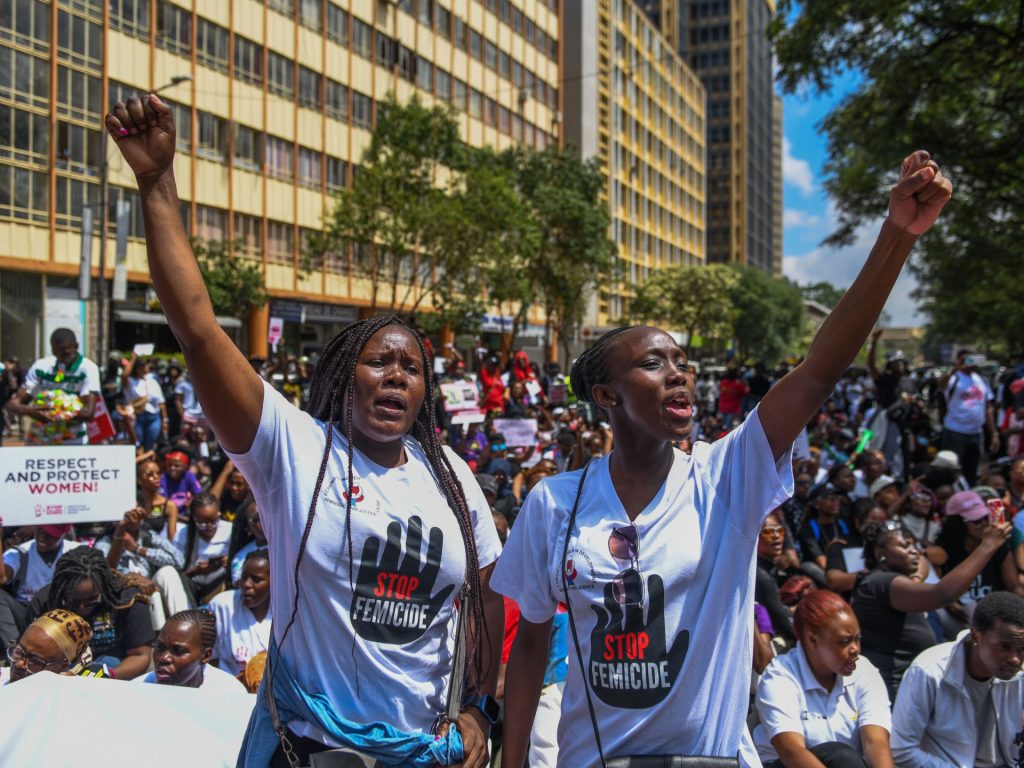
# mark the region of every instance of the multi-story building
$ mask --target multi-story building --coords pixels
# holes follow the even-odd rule
[[[772,209],[773,219],[772,274],[776,277],[782,277],[783,265],[783,215],[784,211],[783,188],[783,117],[784,113],[782,96],[774,93],[773,100],[773,136],[772,157],[773,205]]]
[[[772,55],[766,32],[775,10],[775,0],[641,0],[646,13],[701,78],[708,91],[708,261],[754,265],[772,274],[781,260],[781,240],[774,235],[778,215],[774,212],[773,117],[773,88]]]
[[[618,246],[619,269],[615,279],[599,289],[584,331],[594,333],[619,322],[628,312],[628,301],[636,287],[655,271],[671,265],[699,265],[705,262],[705,90],[695,74],[632,0],[563,0],[565,142],[577,146],[585,157],[597,156],[607,177],[606,195],[612,220],[610,236]]]
[[[158,330],[163,316],[150,310],[143,228],[134,180],[100,127],[110,103],[157,88],[174,109],[178,144],[175,170],[188,232],[205,240],[241,240],[242,254],[262,268],[273,301],[250,322],[250,350],[265,350],[269,312],[296,324],[289,331],[312,347],[368,305],[370,286],[352,252],[331,253],[306,271],[298,268],[307,233],[320,228],[337,190],[350,183],[370,134],[378,103],[390,92],[402,101],[417,93],[428,103],[449,102],[457,109],[462,138],[470,144],[503,147],[517,141],[539,147],[558,140],[560,46],[557,0],[264,0],[23,0],[0,3],[0,351],[26,359],[42,352],[50,329],[64,325],[77,329],[94,355],[101,328],[111,323],[115,347],[130,347],[143,323]],[[77,299],[83,209],[102,210],[104,158],[108,158],[106,216],[98,216],[91,249],[93,276],[98,277],[100,217],[107,221],[105,279],[113,278],[116,262],[114,228],[119,201],[129,201],[125,300],[113,303],[111,317],[98,318],[97,302]]]

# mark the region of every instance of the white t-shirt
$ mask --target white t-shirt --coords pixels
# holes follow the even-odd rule
[[[678,450],[664,486],[634,522],[639,535],[638,569],[644,578],[643,607],[622,609],[613,597],[612,581],[632,563],[613,558],[608,545],[613,530],[630,524],[609,475],[609,457],[593,460],[587,476],[565,563],[562,558],[568,522],[580,480],[581,471],[546,478],[528,495],[491,580],[491,587],[517,602],[525,619],[538,624],[551,618],[565,599],[561,574],[566,574],[572,611],[606,757],[667,754],[733,756],[741,751],[744,765],[759,765],[745,724],[752,657],[752,626],[756,542],[764,517],[793,494],[791,451],[775,462],[756,409],[741,426],[714,444],[695,443],[691,458]],[[558,730],[559,766],[595,765],[597,751],[578,658],[570,634],[569,671]]]
[[[145,412],[151,414],[159,413],[159,406],[165,403],[165,398],[160,383],[154,374],[148,372],[140,379],[126,377],[124,388],[125,396],[129,403],[142,397],[146,398]]]
[[[219,518],[217,528],[211,540],[207,541],[197,533],[196,542],[192,559],[185,563],[185,569],[201,561],[208,561],[228,554],[230,545],[232,524]],[[186,550],[187,544],[188,526],[180,523],[172,543],[183,555],[187,556]],[[210,574],[192,576],[193,580],[200,584],[207,584],[217,579],[222,571],[218,571]]]
[[[247,693],[244,685],[232,675],[216,667],[212,664],[203,664],[203,682],[198,688],[205,691],[220,692],[226,692],[230,694]],[[155,671],[151,671],[144,676],[136,679],[133,682],[148,684],[158,684]]]
[[[269,650],[270,635],[272,622],[272,611],[261,621],[257,621],[254,615],[242,602],[242,593],[238,590],[231,590],[219,594],[209,601],[208,607],[215,615],[217,626],[217,640],[213,655],[219,668],[236,677],[245,667],[246,663],[260,652]]]
[[[23,385],[32,398],[42,392],[56,390],[74,394],[81,398],[88,394],[100,392],[101,382],[98,366],[94,362],[80,355],[72,365],[72,369],[57,370],[57,358],[52,355],[35,361],[27,371]],[[30,425],[28,440],[29,444],[64,445],[88,444],[87,425],[83,422],[58,423],[48,425],[33,421]]]
[[[337,429],[301,569],[300,610],[281,652],[303,690],[325,694],[336,712],[359,723],[385,722],[405,731],[428,732],[437,714],[443,711],[454,643],[453,623],[454,597],[465,580],[466,556],[459,524],[443,496],[417,440],[405,438],[408,461],[398,468],[383,468],[355,451],[350,528],[353,549],[349,552],[346,535],[347,443]],[[272,609],[278,617],[290,617],[295,593],[294,568],[326,441],[326,425],[289,404],[277,391],[265,384],[261,423],[249,452],[229,455],[248,481],[256,500],[271,552]],[[501,548],[486,499],[465,462],[444,448],[468,501],[481,569],[495,561]],[[300,722],[288,726],[301,735],[332,743],[312,725]],[[275,637],[280,644],[286,620],[275,625]],[[406,554],[409,543],[415,543],[413,556]]]
[[[773,659],[762,676],[757,688],[756,705],[761,723],[755,728],[753,736],[760,758],[766,763],[780,759],[770,741],[779,734],[790,732],[802,735],[808,748],[827,742],[840,742],[863,754],[859,729],[873,724],[891,732],[892,722],[889,700],[885,684],[876,668],[863,656],[858,659],[854,673],[849,676],[839,676],[831,691],[826,691],[814,676],[802,647],[799,643],[794,649]]]
[[[194,392],[194,387],[189,379],[182,377],[176,384],[174,388],[175,395],[182,395],[182,405],[185,415],[192,418],[199,419],[204,418],[203,410]]]
[[[994,399],[993,394],[986,380],[979,373],[958,371],[950,377],[946,387],[946,393],[948,408],[943,424],[946,429],[964,434],[976,435],[982,432],[985,423],[986,405]]]
[[[20,602],[27,605],[38,590],[52,581],[55,566],[58,559],[70,550],[82,545],[82,543],[65,539],[61,542],[59,551],[53,561],[48,563],[39,555],[35,539],[8,549],[3,553],[3,562],[13,570],[13,578],[17,578],[22,557],[28,557],[24,579],[17,589],[16,599]]]

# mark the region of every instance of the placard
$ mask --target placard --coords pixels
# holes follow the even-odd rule
[[[444,400],[444,408],[447,413],[454,413],[467,410],[474,410],[479,408],[478,401],[479,394],[475,382],[469,381],[460,381],[439,384]]]
[[[536,419],[496,419],[493,423],[496,431],[504,435],[507,445],[511,447],[527,447],[536,445],[538,425]]]
[[[481,409],[470,409],[461,411],[455,413],[450,422],[455,425],[482,424],[486,419],[486,413]]]
[[[283,336],[284,319],[280,317],[271,317],[269,321],[268,334],[268,342],[273,348],[279,343]]]
[[[134,344],[133,353],[136,357],[147,357],[153,355],[155,348],[155,343],[140,343],[135,345]]]
[[[87,425],[88,438],[91,445],[99,444],[109,439],[116,437],[116,432],[110,414],[102,397],[97,396],[96,404],[93,418]]]
[[[0,448],[0,477],[3,481],[4,495],[3,521],[5,526],[71,523],[120,520],[128,510],[136,506],[135,485],[135,449],[131,446],[48,446]]]
[[[853,548],[847,547],[843,549],[844,563],[846,567],[847,573],[856,573],[865,570],[865,564],[863,556],[863,547],[857,547]]]

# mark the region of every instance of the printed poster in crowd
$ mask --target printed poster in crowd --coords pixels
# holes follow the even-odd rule
[[[93,419],[87,424],[88,437],[90,445],[100,444],[117,436],[110,414],[102,397],[97,397]]]
[[[439,384],[444,401],[444,408],[447,413],[452,414],[451,424],[461,425],[484,422],[485,416],[484,412],[479,406],[479,395],[475,381],[457,381]]]
[[[537,436],[538,424],[536,419],[496,419],[493,423],[496,431],[504,435],[508,447],[529,447],[537,444]]]
[[[135,451],[133,446],[62,446],[0,447],[0,476],[3,480],[4,495],[3,518],[5,526],[94,522],[119,520],[129,510],[136,506],[135,485]]]

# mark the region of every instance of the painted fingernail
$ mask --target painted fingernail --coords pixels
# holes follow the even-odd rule
[[[118,131],[120,136],[125,136],[129,134],[128,130],[122,127]]]

